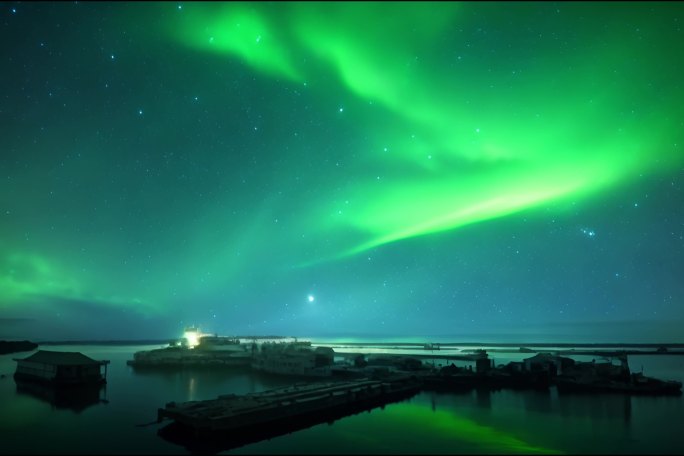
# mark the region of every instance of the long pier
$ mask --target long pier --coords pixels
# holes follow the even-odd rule
[[[380,380],[361,379],[353,381],[301,384],[285,388],[244,395],[224,395],[212,400],[196,401],[181,403],[170,402],[163,408],[158,409],[158,423],[168,418],[175,422],[159,430],[159,435],[166,440],[182,445],[191,451],[212,452],[235,448],[250,443],[288,433],[324,422],[330,422],[342,417],[412,396],[420,391],[421,381],[414,376],[402,375]]]

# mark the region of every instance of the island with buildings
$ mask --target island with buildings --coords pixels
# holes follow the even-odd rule
[[[421,391],[456,391],[515,389],[547,390],[554,387],[561,394],[681,395],[682,382],[658,379],[630,370],[627,350],[607,351],[603,348],[578,351],[570,349],[542,350],[525,347],[506,351],[524,354],[524,359],[497,365],[489,353],[502,353],[496,349],[470,348],[455,350],[444,344],[420,344],[416,347],[399,349],[344,345],[317,344],[292,337],[225,337],[214,334],[204,334],[195,327],[187,328],[182,338],[158,349],[139,351],[126,363],[133,369],[182,369],[199,367],[225,370],[227,376],[231,369],[246,369],[260,374],[291,377],[294,384],[290,387],[237,396],[229,391],[214,399],[178,403],[170,402],[157,410],[158,422],[172,421],[158,431],[161,437],[195,451],[231,448],[336,419],[406,398]],[[80,409],[99,401],[99,389],[106,381],[108,360],[94,360],[82,353],[40,350],[24,358],[15,358],[17,391],[54,402],[65,390],[81,392]],[[572,358],[577,354],[594,354],[600,360],[580,361]],[[677,355],[681,352],[658,349],[659,354]]]

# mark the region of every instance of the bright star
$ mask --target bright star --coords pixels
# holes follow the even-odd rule
[[[582,228],[581,230],[583,234],[587,235],[589,237],[594,237],[596,236],[596,232],[594,230],[585,228]]]
[[[308,302],[314,302],[315,299],[313,295],[308,295]]]

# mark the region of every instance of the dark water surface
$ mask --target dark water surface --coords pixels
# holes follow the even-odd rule
[[[489,393],[437,394],[423,392],[407,400],[286,435],[226,451],[233,454],[266,453],[355,453],[359,454],[374,453],[619,453],[684,453],[684,401],[681,397],[653,397],[558,395],[554,387],[548,392],[520,392],[505,390]],[[165,441],[156,434],[161,425],[135,426],[156,420],[156,410],[167,402],[210,399],[222,394],[254,392],[295,383],[294,379],[254,374],[248,371],[199,369],[171,370],[135,370],[124,363],[137,351],[159,346],[69,346],[44,347],[49,350],[80,351],[93,358],[110,360],[107,389],[81,399],[48,397],[44,391],[19,390],[12,376],[17,364],[11,359],[27,357],[31,352],[0,356],[0,373],[7,376],[0,380],[0,454],[17,453],[187,453],[186,448]],[[629,356],[631,369],[660,378],[684,381],[684,356]],[[502,356],[497,356],[497,363],[509,361]]]

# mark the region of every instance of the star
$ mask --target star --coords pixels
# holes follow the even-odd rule
[[[586,228],[582,228],[581,231],[582,233],[591,238],[595,237],[596,236],[596,232],[594,230]]]

